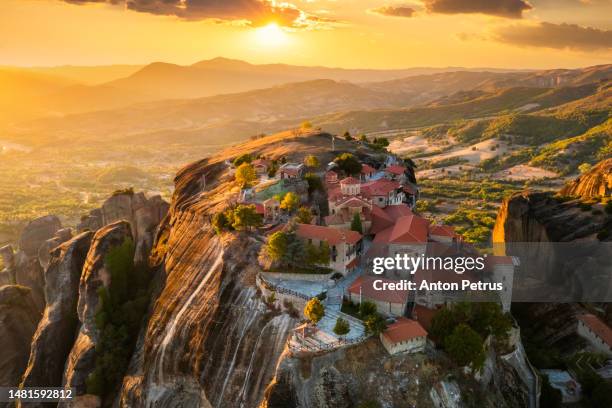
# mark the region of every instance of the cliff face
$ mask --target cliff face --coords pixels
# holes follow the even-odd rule
[[[105,258],[111,249],[119,246],[127,239],[132,239],[130,224],[126,221],[119,221],[99,229],[93,237],[80,278],[78,290],[78,297],[77,312],[80,325],[78,333],[67,359],[63,378],[63,386],[74,388],[76,396],[86,395],[86,379],[93,370],[95,363],[95,347],[99,340],[100,333],[95,323],[95,315],[99,307],[99,298],[98,289],[110,285],[110,274],[105,265]]]
[[[80,277],[93,234],[92,232],[85,232],[62,244],[51,252],[49,264],[45,274],[45,289],[46,307],[33,339],[28,366],[23,377],[22,386],[29,387],[44,385],[57,387],[61,385],[64,366],[74,340],[78,322],[77,307]]]
[[[14,386],[19,383],[21,375],[27,364],[29,352],[29,341],[34,333],[39,316],[37,308],[31,297],[31,289],[13,284],[0,287],[0,368],[0,386]]]
[[[573,196],[578,196],[583,198],[604,197],[608,197],[612,196],[612,157],[599,163],[586,173],[582,175],[566,185],[560,192],[562,195]]]
[[[223,204],[226,185],[216,183],[222,163],[210,164],[199,162],[185,169],[177,176],[175,196],[169,214],[159,232],[154,254],[164,261],[158,298],[152,308],[147,326],[143,331],[134,357],[117,402],[122,407],[142,406],[165,407],[256,407],[265,388],[272,378],[277,360],[283,349],[288,332],[295,322],[288,316],[271,313],[257,296],[254,287],[257,252],[261,243],[245,236],[228,237],[224,242],[214,234],[208,222],[209,210],[219,203]],[[204,174],[210,190],[202,191]]]
[[[168,205],[158,194],[148,198],[142,193],[124,192],[115,194],[107,199],[100,208],[93,210],[83,218],[77,227],[77,231],[90,230],[96,230],[119,220],[124,220],[130,223],[132,235],[136,245],[135,262],[146,262],[149,253],[153,245],[156,228],[167,213]]]

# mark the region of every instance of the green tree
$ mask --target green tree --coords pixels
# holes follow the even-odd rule
[[[364,326],[366,334],[371,335],[377,335],[383,332],[386,328],[386,324],[384,319],[379,313],[375,313],[367,316],[364,321]]]
[[[265,248],[266,253],[272,261],[277,262],[284,262],[288,253],[288,244],[289,246],[288,234],[282,231],[278,231],[270,235],[267,241]]]
[[[322,265],[326,265],[329,264],[330,260],[331,252],[329,245],[327,242],[321,242],[319,249],[318,264]]]
[[[308,173],[304,176],[304,180],[306,180],[308,184],[308,193],[311,194],[315,191],[323,191],[323,185],[322,181],[320,177],[313,173]]]
[[[358,136],[358,140],[362,142],[368,142],[368,140],[365,134],[361,134]]]
[[[344,319],[339,317],[337,320],[333,329],[334,333],[339,336],[344,336],[350,332],[350,326],[348,321]]]
[[[311,323],[316,324],[324,317],[325,313],[324,307],[320,300],[316,296],[308,301],[303,311],[304,315]]]
[[[483,341],[479,334],[466,324],[459,324],[453,331],[451,335],[446,338],[444,344],[446,350],[452,359],[461,366],[472,365],[473,368],[480,369],[484,363],[485,357],[483,346]]]
[[[451,310],[445,307],[436,313],[432,320],[431,324],[430,333],[433,338],[438,342],[436,343],[443,345],[445,340],[452,332],[457,323],[453,314]]]
[[[344,132],[343,137],[346,141],[351,141],[355,139],[351,136],[351,135],[349,131],[348,130]]]
[[[233,164],[236,167],[238,167],[244,163],[251,163],[252,161],[253,160],[251,155],[247,153],[237,157],[234,159]]]
[[[232,226],[237,230],[245,229],[249,230],[253,227],[257,227],[262,225],[262,216],[257,213],[255,205],[239,205],[233,212],[234,216],[234,220]]]
[[[242,188],[249,187],[257,178],[256,172],[252,165],[245,162],[240,165],[236,170],[235,179]]]
[[[104,259],[104,265],[110,276],[110,282],[107,287],[102,286],[98,291],[99,301],[99,308],[95,316],[95,324],[100,334],[99,339],[95,352],[95,363],[93,371],[86,380],[87,392],[93,394],[101,396],[103,400],[114,390],[124,376],[132,353],[143,316],[148,306],[150,293],[148,287],[150,280],[150,272],[143,266],[134,264],[133,260],[136,247],[131,239],[126,239],[121,245],[111,248]]]
[[[283,198],[281,202],[280,203],[280,208],[285,210],[289,212],[293,212],[298,207],[300,203],[300,199],[298,195],[296,193],[292,192],[288,192]]]
[[[317,168],[319,165],[319,161],[317,157],[313,155],[307,155],[304,160],[304,165],[310,168]]]
[[[311,122],[309,121],[303,121],[301,124],[300,128],[303,130],[311,130],[312,128],[313,127]]]
[[[370,301],[362,301],[360,305],[359,306],[359,315],[360,315],[362,319],[364,319],[368,316],[376,313],[377,311],[377,305]]]
[[[220,212],[213,215],[212,220],[212,225],[214,229],[217,234],[220,234],[225,230],[231,227],[231,225],[224,212]]]
[[[356,213],[355,213],[352,220],[350,229],[353,231],[360,232],[358,233],[363,233],[363,231],[361,219],[360,214]]]
[[[350,153],[342,153],[334,159],[340,169],[350,175],[355,175],[360,173],[362,166],[358,159],[354,155]]]
[[[298,209],[296,217],[297,222],[305,224],[310,224],[313,218],[313,215],[310,208],[303,206]]]
[[[583,163],[578,166],[579,173],[584,174],[590,171],[592,167],[592,165],[588,163]]]

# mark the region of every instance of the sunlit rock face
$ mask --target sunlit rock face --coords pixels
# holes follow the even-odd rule
[[[0,386],[14,386],[19,383],[22,374],[27,364],[30,347],[30,341],[33,335],[40,316],[37,305],[33,301],[30,289],[22,286],[14,285],[0,286],[0,368]]]
[[[63,377],[63,386],[74,388],[77,396],[84,395],[86,391],[86,380],[93,370],[95,363],[95,347],[99,340],[100,333],[95,323],[95,316],[99,306],[99,288],[106,287],[110,284],[110,272],[106,269],[105,258],[111,249],[120,246],[127,239],[132,239],[130,224],[125,221],[119,221],[99,229],[92,238],[91,245],[87,253],[79,284],[77,310],[79,329],[76,339],[68,356]]]
[[[580,176],[566,185],[560,192],[561,194],[569,196],[575,196],[583,198],[610,197],[612,196],[612,157],[599,163],[586,173]]]
[[[200,181],[205,173],[208,186],[215,189],[215,178],[221,167],[200,162],[186,168],[177,176],[175,196],[168,216],[160,229],[153,252],[163,263],[159,294],[152,308],[147,326],[143,331],[117,403],[123,407],[141,406],[158,407],[253,407],[258,405],[268,384],[273,378],[276,364],[284,348],[288,333],[295,323],[289,316],[270,312],[256,294],[254,279],[258,269],[256,260],[260,243],[245,236],[230,237],[223,240],[214,234],[208,222],[212,202],[207,194],[201,191],[202,185]]]
[[[168,211],[168,204],[158,195],[147,198],[144,193],[125,192],[112,195],[104,202],[101,208],[93,210],[83,218],[77,227],[78,231],[90,230],[94,231],[104,226],[119,220],[125,220],[130,223],[132,235],[136,243],[135,262],[145,262],[153,244],[156,229]]]
[[[46,306],[41,320],[32,341],[31,351],[28,366],[23,377],[22,386],[26,387],[61,386],[63,372],[66,359],[72,346],[78,325],[77,306],[79,291],[79,283],[82,271],[94,232],[85,232],[79,235],[55,248],[50,254],[49,264],[45,273],[45,294]],[[38,406],[33,403],[28,405],[33,407]]]

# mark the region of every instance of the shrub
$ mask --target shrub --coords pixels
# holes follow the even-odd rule
[[[342,318],[338,318],[335,325],[333,329],[334,333],[339,336],[343,336],[349,333],[350,331],[350,326],[347,320],[346,320]]]
[[[314,324],[318,323],[325,315],[324,307],[320,300],[316,297],[309,300],[306,305],[304,309],[304,316],[310,321]]]
[[[95,324],[100,334],[95,353],[95,366],[93,371],[86,381],[88,393],[99,395],[104,399],[120,382],[125,372],[135,345],[142,318],[148,306],[150,297],[148,288],[150,280],[150,273],[143,265],[134,265],[133,259],[135,250],[134,242],[128,238],[121,245],[110,250],[104,260],[105,267],[111,276],[109,287],[101,287],[98,292],[100,306],[95,316]]]
[[[461,366],[471,365],[476,369],[480,369],[482,366],[486,357],[483,348],[483,340],[478,333],[466,324],[459,324],[453,331],[451,335],[446,338],[444,342],[444,346],[449,355],[455,362]]]

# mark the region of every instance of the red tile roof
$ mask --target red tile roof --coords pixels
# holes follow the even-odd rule
[[[383,179],[372,181],[361,184],[361,194],[368,197],[375,196],[387,196],[391,191],[401,188],[400,182]]]
[[[407,169],[403,166],[397,165],[393,165],[386,168],[385,171],[386,172],[397,175],[403,175],[406,170]]]
[[[340,181],[340,184],[347,185],[351,185],[358,184],[362,183],[360,181],[352,177],[346,177]]]
[[[378,290],[374,289],[374,281],[379,279],[383,283],[396,283],[400,281],[370,276],[359,276],[348,289],[349,292],[357,296],[361,293],[362,297],[375,300],[393,303],[404,304],[408,301],[409,290]]]
[[[367,164],[362,164],[361,174],[370,174],[376,172],[376,169],[375,169]]]
[[[434,235],[452,237],[457,237],[457,233],[455,232],[454,227],[446,225],[431,225],[429,229],[430,233],[430,234]]]
[[[612,329],[605,323],[596,316],[591,314],[585,314],[578,317],[578,319],[582,321],[589,328],[610,347],[612,347]]]
[[[423,218],[413,214],[412,215],[404,216],[397,219],[394,225],[378,233],[373,241],[376,244],[399,244],[422,243],[426,243],[428,239],[428,228],[429,222]]]
[[[264,209],[264,205],[260,203],[255,203],[256,213],[259,214],[264,214],[265,210]]]
[[[413,313],[413,318],[419,322],[426,330],[430,330],[433,319],[437,313],[438,313],[439,309],[430,309],[424,306],[418,304],[414,306]]]
[[[401,217],[406,216],[413,215],[413,213],[411,209],[407,205],[403,204],[399,205],[394,205],[388,206],[384,208],[384,212],[389,215],[391,219],[396,220],[400,218]]]
[[[345,242],[351,244],[357,243],[362,237],[358,232],[349,230],[347,231],[329,227],[309,224],[297,224],[297,235],[303,238],[315,239],[325,241],[332,245],[336,245]]]
[[[403,317],[399,317],[396,322],[388,326],[386,330],[381,334],[391,343],[397,343],[415,338],[426,337],[428,333],[421,325],[420,323],[414,320]]]

